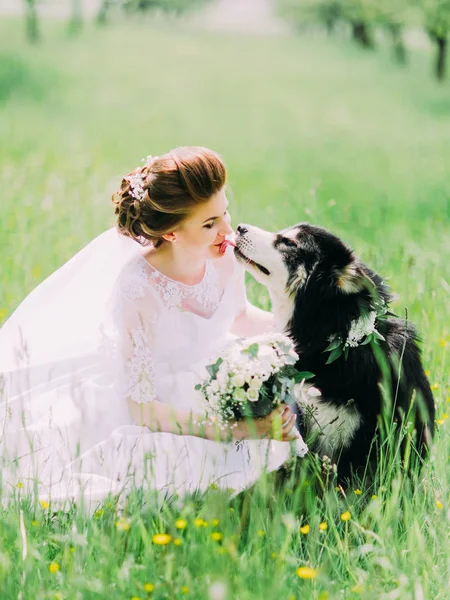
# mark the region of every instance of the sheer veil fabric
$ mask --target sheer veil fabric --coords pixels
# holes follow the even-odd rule
[[[264,469],[275,470],[290,457],[290,443],[262,440],[243,441],[239,444],[214,442],[195,437],[152,431],[134,424],[128,410],[127,399],[142,402],[160,401],[201,412],[204,406],[195,386],[207,373],[205,368],[233,338],[229,331],[234,320],[246,306],[244,275],[230,248],[222,258],[207,261],[204,279],[196,286],[187,286],[166,277],[144,260],[142,245],[119,234],[115,228],[101,234],[41,284],[26,298],[0,330],[0,460],[2,467],[2,499],[7,502],[12,492],[31,493],[62,507],[73,501],[82,501],[91,511],[111,493],[123,498],[134,486],[154,489],[160,499],[206,489],[211,483],[239,491],[251,485]]]

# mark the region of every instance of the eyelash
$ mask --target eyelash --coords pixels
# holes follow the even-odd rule
[[[215,222],[212,222],[212,223],[204,225],[205,228],[210,229],[214,226]],[[225,210],[224,216],[228,213],[228,209],[226,212]]]

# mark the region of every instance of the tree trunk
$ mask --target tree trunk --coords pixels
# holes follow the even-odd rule
[[[397,23],[389,23],[388,28],[391,34],[393,43],[394,56],[399,64],[404,65],[407,63],[407,56],[402,34],[402,27]]]
[[[26,13],[25,17],[26,21],[26,34],[28,41],[32,43],[36,43],[39,41],[40,37],[38,22],[38,18],[35,0],[25,0],[25,7]]]
[[[335,26],[335,19],[331,17],[330,17],[326,19],[325,22],[327,33],[330,37],[333,34]]]
[[[438,47],[438,51],[436,67],[436,76],[439,81],[443,81],[445,77],[446,67],[447,48],[448,42],[447,37],[437,36],[435,38]]]
[[[375,46],[366,23],[364,22],[358,22],[354,21],[350,24],[352,25],[353,38],[363,47],[367,49],[371,49]]]
[[[74,35],[78,33],[82,28],[82,7],[81,0],[72,0],[72,14],[70,19],[68,28],[69,34]]]
[[[110,1],[108,0],[102,0],[102,2],[99,9],[97,13],[96,20],[97,24],[101,25],[105,25],[107,21],[108,10],[110,6]]]

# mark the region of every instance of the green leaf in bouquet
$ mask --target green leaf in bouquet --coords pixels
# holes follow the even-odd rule
[[[201,384],[196,384],[194,387],[195,390],[197,391],[201,390],[202,387]]]
[[[308,380],[314,377],[314,373],[307,371],[298,371],[293,375],[292,379],[294,379],[295,383],[298,383],[304,380]]]
[[[216,378],[216,376],[219,370],[220,365],[223,363],[223,359],[219,358],[215,363],[211,365],[207,365],[206,368],[211,377],[212,378]]]
[[[248,348],[243,350],[243,352],[247,353],[253,358],[257,358],[259,347],[257,343],[252,343]]]

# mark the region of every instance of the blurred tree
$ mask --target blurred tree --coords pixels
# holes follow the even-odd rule
[[[419,0],[423,13],[425,27],[430,37],[437,47],[437,53],[435,67],[435,73],[438,80],[441,81],[445,78],[448,48],[448,40],[450,29],[450,0]]]
[[[27,39],[32,43],[36,43],[39,41],[40,37],[38,22],[38,17],[37,13],[36,0],[24,0],[25,4],[25,8],[26,30]]]
[[[208,0],[124,0],[124,8],[129,11],[139,11],[160,10],[169,13],[180,14],[198,6],[207,1]]]
[[[405,27],[412,22],[413,16],[414,0],[395,0],[395,3],[391,0],[377,0],[375,10],[376,12],[375,16],[378,23],[388,31],[391,37],[393,45],[394,55],[399,63],[405,64],[407,59],[407,55],[403,37]]]
[[[312,24],[323,24],[331,35],[337,23],[342,16],[342,0],[278,0],[278,8],[281,15],[295,25],[299,27]]]
[[[69,34],[74,35],[80,32],[82,28],[82,4],[81,0],[72,0],[72,5],[71,16],[69,22],[68,30]]]
[[[365,48],[370,49],[374,48],[375,44],[373,35],[372,26],[376,22],[377,12],[377,0],[342,0],[342,16],[351,24],[353,37],[355,41]]]

